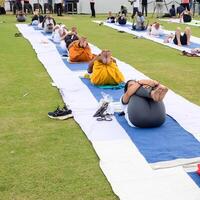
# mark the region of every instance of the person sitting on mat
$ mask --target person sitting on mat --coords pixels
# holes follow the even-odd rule
[[[146,28],[145,24],[144,26],[145,19],[141,12],[138,12],[136,16],[136,21],[135,19],[136,23],[137,24],[133,24],[132,27],[133,30],[139,30],[139,31],[147,29]]]
[[[166,116],[165,107],[163,101],[162,101],[166,94],[168,90],[168,88],[162,85],[157,81],[148,79],[144,80],[141,80],[137,81],[133,80],[129,80],[126,84],[124,88],[124,93],[120,100],[125,114],[125,117],[127,121],[130,126],[134,126],[142,128],[146,128],[157,127],[161,126],[165,121]]]
[[[157,37],[164,35],[164,32],[160,24],[161,23],[156,22],[152,24],[147,28],[147,29],[150,35]]]
[[[19,22],[25,22],[26,21],[26,17],[25,13],[21,10],[19,10],[16,16],[16,20]]]
[[[180,14],[180,23],[184,22],[185,23],[191,22],[192,20],[192,15],[191,11],[185,10]]]
[[[93,55],[89,46],[86,38],[85,37],[81,37],[80,39],[74,41],[68,46],[69,56],[69,60],[72,62],[87,62],[93,59],[94,55]]]
[[[123,14],[119,12],[117,17],[116,22],[117,22],[121,25],[125,25],[127,23],[127,19],[125,15],[126,14]]]
[[[171,34],[165,38],[164,43],[171,43],[169,42],[173,41],[173,43],[179,46],[186,45],[190,45],[191,30],[190,27],[186,27],[184,32],[182,36],[180,27],[177,27],[176,32],[175,30],[175,34]]]
[[[115,23],[115,17],[113,16],[111,11],[109,11],[108,16],[106,22],[111,23]]]
[[[53,19],[50,15],[46,15],[48,16],[45,16],[44,21],[43,19],[42,26],[43,30],[47,33],[52,33],[53,31],[53,29],[56,24],[55,19],[54,21],[54,17]]]
[[[118,67],[115,59],[113,58],[110,50],[102,50],[102,52],[100,54],[95,57],[94,57],[92,61],[90,61],[88,68],[88,73],[90,73],[90,80],[92,84],[97,85],[117,85],[123,82],[124,81],[124,77],[122,73],[120,71]]]

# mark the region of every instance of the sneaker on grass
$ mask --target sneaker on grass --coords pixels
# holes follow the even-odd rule
[[[56,119],[63,120],[73,117],[72,112],[72,111],[65,106],[64,105],[63,109],[61,109],[58,107],[55,111],[51,112],[48,113],[48,117],[52,119]]]

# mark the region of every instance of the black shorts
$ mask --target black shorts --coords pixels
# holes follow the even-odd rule
[[[180,39],[181,45],[187,45],[187,37],[185,33],[184,34],[180,36]],[[174,41],[173,39],[174,44],[178,45],[178,43],[176,35],[175,36]]]
[[[125,25],[127,21],[126,19],[122,18],[123,19],[119,18],[118,21],[119,24],[121,25]]]

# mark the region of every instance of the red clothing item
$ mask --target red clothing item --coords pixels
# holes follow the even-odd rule
[[[187,4],[189,3],[189,0],[182,0],[182,3]]]

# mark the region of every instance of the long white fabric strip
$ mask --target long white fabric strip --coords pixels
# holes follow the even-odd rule
[[[194,20],[194,18],[191,22],[187,23],[180,22],[180,19],[168,18],[170,19],[160,19],[158,20],[163,21],[171,23],[177,23],[185,25],[188,25],[200,27],[200,21],[198,20]]]
[[[91,142],[100,160],[100,166],[111,185],[114,192],[118,195],[121,200],[148,200],[169,200],[173,199],[180,200],[199,200],[200,195],[200,191],[198,187],[184,171],[181,167],[177,167],[169,169],[154,171],[135,146],[127,135],[125,131],[115,119],[111,122],[97,122],[92,116],[97,109],[98,103],[87,87],[83,84],[77,74],[71,71],[66,67],[57,51],[54,44],[48,41],[46,37],[38,31],[34,31],[32,27],[20,24],[17,27],[24,37],[29,40],[37,54],[38,58],[44,66],[60,91],[64,101],[69,104],[73,112],[74,117]],[[127,79],[131,76],[137,78],[144,78],[145,76],[125,63],[117,61],[120,68],[124,73]],[[192,104],[186,100],[181,98],[185,105],[189,104],[193,111],[188,115],[192,116],[193,113],[199,112],[199,107]],[[177,95],[170,91],[170,94],[175,98]],[[181,118],[182,114],[174,113]],[[200,127],[196,125],[196,132]],[[170,111],[170,103],[168,109]],[[194,124],[197,122],[194,119]]]
[[[121,26],[116,24],[104,22],[103,21],[103,25],[104,25],[117,30],[119,31],[123,31],[130,34],[134,35],[140,38],[144,38],[155,42],[172,48],[182,51],[186,51],[189,52],[192,50],[186,46],[179,46],[172,43],[164,43],[164,39],[157,37],[149,35],[146,31],[136,31],[132,30],[128,27],[124,26]],[[191,42],[193,42],[199,44],[198,47],[200,47],[200,38],[192,36],[191,37]],[[170,35],[171,33],[175,33],[175,31],[164,30],[164,34],[166,35]],[[92,21],[99,24],[102,23],[102,21],[99,21],[96,20]],[[131,23],[129,22],[126,23],[129,25],[131,25]]]

